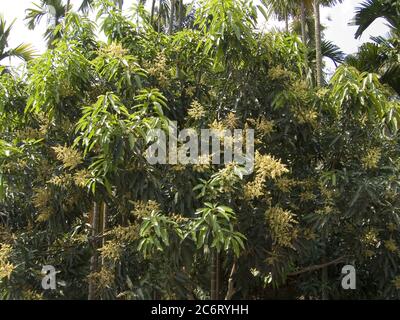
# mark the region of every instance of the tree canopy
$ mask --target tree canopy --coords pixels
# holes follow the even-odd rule
[[[79,11],[74,11],[68,1],[42,1],[27,11],[27,22],[33,29],[42,16],[51,15],[45,37],[49,40],[47,52],[32,59],[25,45],[8,51],[6,38],[13,35],[0,20],[0,51],[29,60],[23,73],[2,70],[0,77],[0,299],[326,299],[398,299],[400,295],[400,168],[398,127],[400,120],[400,56],[397,0],[367,0],[355,13],[358,37],[376,17],[384,17],[393,28],[390,36],[383,35],[362,46],[357,54],[347,56],[327,38],[318,43],[315,33],[324,29],[304,27],[310,23],[321,24],[314,16],[311,1],[278,1],[265,1],[261,6],[247,0],[202,0],[190,6],[182,1],[153,1],[149,12],[142,1],[133,12],[122,11],[122,2],[105,0],[85,1]],[[254,172],[247,176],[239,163],[213,164],[209,157],[194,164],[150,164],[145,157],[154,130],[168,130],[169,121],[176,121],[178,129],[255,129]],[[261,32],[256,26],[261,14],[267,18],[272,9],[276,15],[287,17],[289,29],[281,31]],[[357,290],[342,290],[340,279],[343,265],[354,265],[357,272]],[[60,285],[54,290],[42,290],[43,265],[54,265]],[[322,72],[322,84],[318,80],[318,52],[334,61],[337,67],[332,77]],[[98,18],[94,22],[88,15],[94,9]],[[106,42],[98,39],[99,30],[105,34]],[[304,20],[301,30],[297,26],[301,16]],[[332,1],[321,1],[321,5],[333,5]]]

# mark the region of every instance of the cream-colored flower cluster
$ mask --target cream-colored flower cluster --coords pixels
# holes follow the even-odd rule
[[[188,110],[188,115],[191,119],[195,120],[199,120],[203,119],[206,114],[206,111],[202,105],[196,100],[194,100],[191,104],[189,109]]]
[[[130,225],[125,227],[121,226],[118,226],[107,232],[106,235],[109,236],[114,239],[118,243],[130,243],[138,239],[139,237],[139,225],[137,224],[132,224]]]
[[[28,127],[21,130],[19,130],[15,132],[17,137],[21,140],[30,139],[40,139],[42,136],[41,130]]]
[[[111,240],[105,243],[100,249],[98,249],[102,257],[103,258],[113,262],[115,262],[119,260],[123,252],[121,245],[118,242]]]
[[[379,242],[378,233],[374,228],[371,228],[364,233],[361,238],[361,242],[367,246],[376,246],[378,243]]]
[[[140,217],[145,217],[150,215],[153,211],[157,212],[160,211],[160,206],[156,201],[150,200],[146,202],[142,201],[135,201],[133,202],[134,206],[134,210],[132,212],[135,216]]]
[[[81,153],[73,148],[72,147],[62,146],[51,147],[55,152],[58,160],[63,162],[64,169],[65,168],[69,169],[71,170],[75,168],[84,161]]]
[[[149,74],[157,79],[159,83],[162,87],[166,87],[169,86],[170,82],[170,78],[168,69],[167,64],[167,59],[164,53],[160,52],[157,56],[155,60],[150,64],[150,63],[146,64],[145,66]]]
[[[379,162],[381,158],[381,149],[377,148],[372,148],[370,149],[369,149],[361,160],[363,168],[366,169],[373,169],[377,168]]]
[[[239,121],[235,113],[231,112],[230,113],[229,112],[224,120],[223,118],[223,122],[224,126],[230,129],[235,129],[237,126]]]
[[[72,175],[68,173],[67,173],[52,177],[48,182],[49,183],[55,185],[59,187],[67,187],[71,185],[73,180],[72,177]]]
[[[114,42],[112,42],[112,43],[108,45],[101,48],[100,50],[100,54],[108,55],[114,57],[118,58],[122,58],[128,54],[128,50],[123,48],[121,44]]]
[[[87,183],[91,176],[91,174],[87,169],[83,169],[78,171],[74,174],[73,178],[75,185],[82,188],[86,187]]]
[[[316,126],[318,117],[318,114],[315,110],[311,109],[308,109],[304,110],[296,110],[294,111],[294,115],[299,124],[309,124],[313,126]]]
[[[292,187],[296,186],[296,181],[292,179],[288,178],[281,177],[281,178],[276,179],[275,184],[277,188],[281,191],[285,193],[289,193],[291,191]]]
[[[278,66],[273,67],[269,70],[268,75],[268,77],[272,80],[276,80],[281,82],[285,82],[285,80],[290,80],[293,74],[284,67],[282,65],[278,65]]]
[[[223,122],[222,121],[214,120],[209,126],[210,129],[222,131],[226,129],[226,128]],[[221,137],[223,136],[222,134]]]
[[[115,275],[113,271],[107,268],[103,268],[98,272],[90,273],[87,278],[89,282],[93,283],[95,290],[95,292],[99,294],[103,291],[112,287],[114,283],[115,279]]]
[[[9,262],[9,258],[11,254],[12,250],[12,249],[11,245],[7,244],[3,244],[1,245],[0,246],[0,280],[4,278],[9,278],[11,274],[15,268],[13,264]]]
[[[268,178],[275,179],[290,171],[278,160],[276,160],[272,155],[262,155],[256,150],[255,159],[255,177],[254,181],[247,183],[244,188],[245,198],[249,200],[255,199],[263,195],[264,195],[264,185]]]
[[[391,252],[396,252],[398,251],[398,247],[395,241],[396,240],[390,239],[389,240],[385,240],[384,243],[386,249]]]
[[[256,134],[260,134],[262,138],[263,137],[267,136],[273,133],[274,131],[275,123],[273,120],[269,120],[264,117],[261,117],[261,118],[257,120],[253,119],[247,119],[248,124],[249,123],[251,127],[255,128]]]
[[[295,218],[295,214],[288,210],[285,210],[280,207],[271,207],[266,213],[266,217],[270,232],[273,240],[278,246],[287,247],[292,247],[292,242],[297,238],[298,230],[296,227],[297,221]]]
[[[36,221],[40,222],[44,222],[49,220],[49,219],[53,213],[53,211],[50,205],[51,195],[50,191],[46,188],[34,188],[34,194],[32,198],[33,205],[38,209],[39,213],[39,214],[36,219]]]

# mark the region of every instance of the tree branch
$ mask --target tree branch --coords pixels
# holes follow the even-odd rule
[[[331,265],[337,264],[344,261],[343,260],[348,256],[342,256],[332,261],[325,263],[317,265],[310,266],[298,271],[290,273],[286,276],[296,276],[304,273],[313,271],[321,269]]]
[[[233,277],[236,272],[237,268],[237,261],[235,257],[235,260],[232,266],[228,282],[228,289],[225,298],[225,300],[231,300],[232,296],[236,293],[236,289],[234,287],[234,281]]]

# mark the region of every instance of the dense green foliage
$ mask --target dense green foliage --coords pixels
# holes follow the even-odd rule
[[[400,55],[398,26],[394,23],[391,37],[378,39],[362,47],[357,55],[345,58],[333,45],[325,51],[340,66],[322,88],[315,85],[315,47],[312,34],[303,42],[294,25],[293,32],[262,33],[256,30],[258,16],[269,11],[246,0],[204,0],[192,8],[174,0],[178,15],[153,5],[150,13],[140,6],[131,17],[119,9],[119,1],[85,1],[84,12],[94,7],[98,12],[98,24],[107,37],[107,44],[96,39],[96,23],[83,14],[68,9],[68,5],[55,1],[62,10],[46,35],[51,42],[45,53],[29,62],[23,75],[3,71],[0,78],[0,297],[4,299],[81,299],[92,298],[115,299],[205,299],[209,298],[246,299],[286,298],[297,299],[377,298],[394,299],[400,297],[400,242],[399,75]],[[144,157],[153,129],[166,129],[169,120],[177,121],[179,128],[254,128],[256,138],[255,173],[246,176],[238,164],[150,165]],[[66,283],[55,290],[42,291],[42,265],[52,265],[59,271],[57,279]],[[343,264],[353,264],[357,271],[357,290],[344,291],[339,283]],[[38,18],[31,9],[29,15],[32,28]],[[394,5],[385,16],[397,18]],[[364,23],[364,14],[358,13],[357,23]]]

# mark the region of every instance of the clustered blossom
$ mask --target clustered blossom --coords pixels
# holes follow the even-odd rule
[[[95,292],[100,293],[106,289],[107,289],[111,288],[114,283],[115,279],[115,274],[114,270],[111,270],[106,268],[102,268],[99,272],[94,272],[89,274],[87,278],[90,283],[94,284],[95,288],[94,287]]]
[[[238,119],[235,114],[236,113],[231,112],[229,113],[228,113],[226,117],[223,121],[224,125],[228,128],[231,129],[235,129],[237,127],[238,123]]]
[[[2,244],[0,247],[0,280],[4,278],[9,278],[11,274],[15,268],[13,264],[9,262],[9,258],[11,254],[12,250],[12,249],[11,245],[7,244]]]
[[[123,249],[121,245],[115,241],[110,240],[105,243],[102,248],[99,249],[99,250],[101,254],[102,258],[115,262],[115,261],[119,260],[123,252]]]
[[[149,74],[150,75],[156,78],[159,83],[162,87],[167,87],[169,84],[170,80],[170,76],[168,70],[167,63],[167,59],[164,53],[160,52],[157,56],[153,63],[145,65]]]
[[[80,152],[76,150],[71,147],[63,146],[57,146],[52,148],[55,152],[58,160],[63,162],[64,169],[65,168],[69,169],[71,170],[75,168],[80,164],[83,162],[83,158]]]
[[[203,106],[196,100],[194,100],[191,104],[189,109],[188,110],[188,115],[191,119],[196,120],[200,120],[205,117],[206,112]]]
[[[53,213],[53,211],[50,205],[51,195],[50,191],[48,189],[44,188],[36,188],[38,189],[34,189],[34,194],[32,198],[33,205],[34,205],[37,210],[38,208],[39,214],[36,219],[38,222],[42,222],[46,221],[50,218]]]
[[[114,57],[118,58],[122,58],[128,54],[128,50],[123,48],[121,44],[114,42],[112,42],[112,43],[102,48],[101,47],[100,53]]]
[[[298,223],[295,219],[295,214],[288,210],[285,210],[279,207],[273,207],[266,211],[266,217],[270,232],[271,232],[271,236],[274,241],[278,246],[287,247],[292,247],[292,243],[297,237],[298,230],[295,225]]]
[[[388,251],[392,252],[396,252],[398,251],[398,247],[396,243],[393,239],[389,239],[389,240],[384,241],[385,246]]]
[[[372,148],[370,149],[369,149],[361,160],[363,168],[366,169],[373,169],[377,168],[377,166],[381,158],[381,149],[377,148]]]
[[[294,179],[284,178],[280,178],[275,181],[275,184],[279,190],[285,193],[289,193],[294,186],[296,185],[296,181],[292,180]]]
[[[257,151],[255,155],[255,179],[247,184],[245,186],[245,199],[255,199],[265,194],[263,188],[265,183],[268,178],[275,179],[290,171],[278,160],[276,160],[272,155],[262,155]]]
[[[318,114],[315,110],[309,109],[305,109],[307,110],[296,110],[294,111],[294,115],[299,124],[309,124],[313,126],[317,125],[316,124],[316,120],[318,119]]]
[[[87,183],[91,176],[91,174],[87,169],[83,169],[76,172],[73,177],[75,185],[79,187],[84,188],[87,184]]]
[[[150,215],[153,211],[156,212],[160,211],[160,205],[156,202],[152,200],[146,202],[142,201],[135,201],[133,202],[134,206],[134,210],[132,212],[135,216],[140,217],[142,218]]]
[[[274,129],[275,123],[273,120],[269,120],[264,117],[261,117],[261,118],[257,120],[253,119],[248,119],[247,121],[251,126],[255,128],[257,135],[258,133],[263,137],[267,136],[274,132]]]
[[[59,187],[66,187],[72,184],[72,175],[67,173],[56,176],[52,177],[48,182],[49,183],[55,185]]]
[[[368,246],[376,246],[379,241],[378,234],[378,232],[374,229],[373,228],[365,232],[361,239],[361,242]]]

